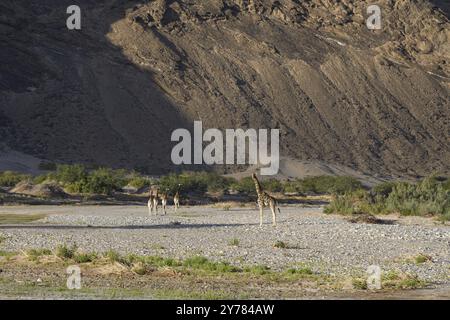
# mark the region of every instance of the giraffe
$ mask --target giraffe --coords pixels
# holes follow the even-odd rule
[[[155,215],[157,215],[158,203],[158,190],[153,188],[151,188],[149,192],[148,209],[149,207],[149,214],[150,216],[154,208],[155,211]]]
[[[174,203],[174,209],[176,213],[178,208],[179,208],[180,202],[180,196],[178,191],[177,190],[176,194],[175,194],[173,199]]]
[[[154,205],[154,197],[152,193],[150,191],[150,194],[148,202],[149,215],[151,216],[153,209],[153,208],[157,209],[156,208]]]
[[[165,216],[167,214],[166,212],[166,208],[168,197],[167,189],[166,188],[166,192],[161,193],[159,197],[160,197],[163,210]]]
[[[277,206],[277,202],[275,198],[271,196],[263,190],[259,181],[255,173],[252,173],[252,178],[254,182],[258,198],[257,202],[259,207],[260,213],[260,226],[264,225],[263,224],[263,208],[268,206],[271,209],[273,221],[273,226],[276,226],[276,217],[275,208],[277,208],[279,213],[281,211],[280,210]]]

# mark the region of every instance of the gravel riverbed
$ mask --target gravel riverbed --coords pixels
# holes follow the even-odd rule
[[[301,264],[306,265],[316,271],[331,274],[352,275],[363,274],[369,265],[378,265],[384,270],[397,270],[417,275],[422,279],[436,283],[450,283],[450,227],[437,224],[429,219],[419,218],[392,218],[392,224],[353,224],[341,217],[324,215],[320,207],[304,208],[297,206],[282,207],[277,227],[270,226],[270,213],[266,211],[266,225],[259,227],[257,210],[249,208],[232,208],[228,210],[211,207],[182,207],[176,214],[171,207],[167,216],[149,216],[145,206],[40,206],[30,207],[1,207],[0,213],[23,214],[42,213],[49,214],[46,218],[32,223],[19,225],[0,225],[0,236],[4,238],[0,245],[1,250],[21,251],[31,248],[55,248],[58,244],[77,245],[80,250],[102,252],[112,249],[119,252],[180,258],[202,255],[217,261],[226,261],[236,265],[265,265],[275,269],[284,269]],[[418,264],[410,259],[420,254],[430,256],[432,260]],[[273,247],[276,241],[283,241],[288,247],[283,249]],[[237,239],[239,245],[231,245],[232,239]]]

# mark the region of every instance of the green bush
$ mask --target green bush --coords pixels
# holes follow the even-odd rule
[[[448,179],[442,183],[442,187],[446,190],[450,191],[450,179]]]
[[[339,195],[334,198],[324,209],[324,213],[329,213],[327,214],[335,213],[347,215],[351,215],[351,214],[355,213],[354,203],[353,199],[350,194],[346,194],[344,195]]]
[[[150,186],[151,184],[151,180],[145,177],[134,175],[136,176],[134,176],[128,180],[128,185],[129,185],[137,189],[141,189],[141,188]]]
[[[241,193],[248,194],[256,194],[255,185],[251,177],[245,177],[236,182],[231,185],[231,188]]]
[[[279,192],[283,191],[283,184],[278,180],[271,178],[273,179],[264,180],[262,183],[263,188],[268,191],[271,192]]]
[[[65,187],[69,192],[74,193],[105,194],[109,194],[124,187],[128,182],[126,176],[127,172],[123,170],[114,170],[107,168],[101,168],[88,172],[84,166],[80,165],[60,165],[57,169],[55,179]]]
[[[5,171],[0,173],[0,186],[3,187],[12,187],[16,185],[18,183],[22,181],[27,180],[31,178],[31,176],[11,171]]]
[[[396,184],[395,182],[385,182],[377,185],[372,188],[372,193],[376,196],[380,196],[386,198],[392,191]]]
[[[59,245],[56,249],[56,256],[61,258],[64,259],[71,259],[75,256],[77,248],[76,246],[68,247],[65,245]]]
[[[213,192],[225,192],[234,181],[234,179],[223,177],[216,173],[206,172],[185,172],[181,174],[172,174],[161,177],[159,184],[161,190],[168,190],[170,194],[174,194],[178,191],[182,193],[196,192],[197,193],[205,193],[206,191]]]
[[[114,191],[118,190],[125,186],[126,180],[124,177],[123,172],[113,171],[115,170],[105,168],[101,168],[91,172],[88,176],[82,189],[82,193],[106,194],[110,194]]]
[[[88,174],[87,170],[84,165],[76,164],[74,165],[57,165],[55,179],[59,182],[63,184],[72,184],[79,183],[86,180]]]
[[[48,179],[49,181],[49,176],[47,175],[37,175],[39,176],[35,176],[32,180],[33,184],[41,184],[47,181]]]
[[[340,176],[317,176],[313,177],[307,177],[303,179],[297,179],[293,181],[286,182],[283,186],[283,192],[293,192],[315,194],[343,194],[351,192],[362,188],[362,184],[356,179],[352,177]]]
[[[364,191],[358,191],[336,196],[324,210],[325,213],[337,213],[342,214],[365,213],[375,214],[386,213],[399,213],[402,215],[437,215],[447,221],[450,217],[450,191],[444,188],[444,184],[440,182],[433,177],[428,177],[417,183],[399,182],[393,182],[380,185],[374,187],[370,194]]]
[[[97,257],[98,256],[94,253],[76,253],[73,257],[74,261],[77,263],[84,263],[93,262]]]
[[[298,181],[288,181],[283,184],[283,192],[288,193],[302,193],[302,189],[299,184]]]
[[[301,188],[303,192],[312,192],[318,194],[342,194],[354,191],[362,188],[362,184],[356,179],[351,177],[339,176],[338,177],[332,176],[318,176],[316,177],[310,177],[306,178],[301,181]]]

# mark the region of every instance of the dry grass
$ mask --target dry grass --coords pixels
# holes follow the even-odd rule
[[[36,221],[44,218],[47,216],[44,214],[0,214],[0,225],[9,224],[22,224]]]

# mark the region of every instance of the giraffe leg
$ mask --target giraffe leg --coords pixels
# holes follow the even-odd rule
[[[276,226],[276,219],[275,204],[276,203],[272,202],[270,203],[270,207],[272,214],[273,222],[273,226]]]
[[[260,211],[260,227],[264,226],[263,225],[263,207],[260,203],[259,207]]]

